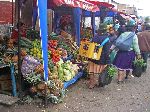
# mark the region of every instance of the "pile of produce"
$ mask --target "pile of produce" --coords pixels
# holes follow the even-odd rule
[[[29,39],[39,39],[40,35],[39,31],[37,31],[31,28],[32,29],[28,29],[26,33],[26,37]]]
[[[32,41],[32,48],[30,50],[30,55],[38,58],[38,59],[42,59],[42,53],[41,46],[41,42],[39,40],[35,39],[36,40]]]
[[[42,56],[41,41],[39,36],[39,32],[35,31],[36,30],[29,29],[27,32],[27,37],[21,37],[20,43],[21,47],[21,58],[22,62],[21,71],[24,79],[30,86],[29,85],[29,90],[31,94],[35,94],[41,96],[45,96],[46,93],[48,95],[48,99],[54,103],[57,103],[61,102],[64,97],[65,93],[64,87],[64,83],[71,80],[78,73],[79,67],[73,62],[76,60],[78,52],[78,47],[74,41],[73,40],[73,39],[68,36],[64,37],[61,35],[57,35],[53,33],[48,37],[48,82],[44,82],[44,76],[43,61]],[[17,63],[18,61],[18,47],[17,42],[12,39],[8,38],[0,47],[1,48],[0,59],[0,63],[4,64],[13,63]]]
[[[0,59],[1,64],[8,64],[14,62],[12,63],[17,63],[18,61],[17,49],[14,45],[14,40],[12,39],[8,39],[7,41],[6,39],[5,45],[3,44],[1,44],[1,50],[0,48],[1,52],[1,56],[0,54],[1,61]]]
[[[37,60],[39,59],[34,59],[34,57],[28,56],[26,56],[23,61],[22,66],[22,72],[24,79],[25,80],[30,84],[31,84],[30,92],[35,94],[36,93],[37,95],[44,96],[46,93],[45,94],[45,89],[47,89],[47,93],[49,95],[49,99],[53,101],[53,103],[59,103],[63,95],[64,98],[64,87],[63,85],[65,81],[68,81],[72,79],[77,73],[79,68],[76,64],[72,64],[72,62],[68,61],[64,62],[61,58],[56,64],[53,64],[53,68],[52,70],[48,69],[48,81],[47,86],[45,85],[44,80],[44,74],[43,65]],[[53,99],[54,97],[55,99],[55,100]]]
[[[49,99],[52,100],[53,103],[58,103],[63,100],[61,99],[64,97],[65,91],[63,88],[64,88],[64,82],[69,81],[78,73],[79,67],[75,64],[74,64],[69,60],[68,59],[69,56],[72,56],[74,59],[78,52],[78,48],[74,41],[69,38],[66,38],[59,35],[58,37],[56,34],[51,34],[49,38],[48,39],[48,60],[49,58],[48,67],[48,81],[46,85],[45,86],[44,79],[44,73],[43,66],[42,53],[41,44],[40,40],[36,39],[31,41],[29,39],[21,38],[21,45],[23,49],[22,52],[22,54],[26,54],[23,59],[22,66],[22,72],[24,79],[25,80],[30,84],[31,84],[30,92],[38,95],[43,96],[46,94],[50,95],[49,96]],[[45,93],[45,88],[47,91],[47,93]]]
[[[78,47],[71,37],[64,37],[61,35],[57,35],[53,33],[48,37],[48,81],[45,85],[44,76],[43,61],[42,56],[41,41],[39,37],[39,33],[31,29],[29,29],[27,33],[27,37],[21,37],[20,43],[21,47],[21,54],[22,64],[21,71],[24,79],[30,86],[29,88],[30,92],[41,96],[45,96],[45,94],[47,94],[49,99],[54,103],[58,103],[62,101],[62,97],[63,98],[65,93],[64,86],[64,82],[69,81],[78,73],[79,67],[71,61],[76,60],[78,52]],[[0,61],[2,63],[17,63],[18,61],[18,46],[15,44],[18,43],[13,41],[15,40],[9,39],[5,42],[5,44],[1,46]],[[47,92],[44,92],[46,88]]]

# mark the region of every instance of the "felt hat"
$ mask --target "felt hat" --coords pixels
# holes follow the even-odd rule
[[[99,25],[99,31],[105,31],[103,32],[107,31],[107,24],[103,23]]]

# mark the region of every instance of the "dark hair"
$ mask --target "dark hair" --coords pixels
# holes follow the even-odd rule
[[[107,30],[104,30],[98,29],[97,33],[100,35],[104,35],[107,34]]]
[[[17,25],[17,28],[22,27],[20,26],[26,25],[22,22],[19,23],[21,24],[17,23],[16,27]]]
[[[127,25],[126,27],[126,31],[134,31],[135,30],[137,26],[133,25]]]

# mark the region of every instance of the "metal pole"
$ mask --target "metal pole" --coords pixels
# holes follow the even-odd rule
[[[13,0],[12,1],[12,25],[13,27],[13,23],[14,19],[13,20],[14,16],[14,4]]]
[[[19,84],[20,88],[19,86],[19,97],[22,98],[22,82],[21,69],[21,54],[20,50],[21,52],[20,40],[21,36],[20,31],[20,0],[18,0],[18,5],[17,3],[18,7],[18,72]]]

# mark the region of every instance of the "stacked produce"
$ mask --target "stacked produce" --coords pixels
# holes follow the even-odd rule
[[[13,39],[10,39],[6,40],[5,45],[4,44],[0,44],[2,45],[0,51],[1,49],[1,56],[0,54],[1,61],[0,59],[1,64],[8,64],[14,62],[14,63],[18,62],[17,48],[15,48],[14,44],[14,40]]]
[[[47,85],[45,85],[44,80],[43,60],[42,59],[42,52],[40,40],[36,39],[35,39],[31,41],[29,39],[21,38],[22,54],[24,54],[24,58],[22,64],[22,73],[26,81],[31,84],[30,92],[33,93],[35,93],[42,96],[46,94],[45,91],[46,88],[47,90],[47,94],[49,95],[49,99],[51,99],[53,103],[59,103],[62,99],[63,96],[64,98],[64,82],[69,81],[75,76],[78,72],[79,67],[75,64],[73,64],[69,59],[68,61],[68,56],[71,56],[75,58],[75,55],[77,55],[78,49],[77,45],[69,38],[65,38],[61,36],[58,36],[54,34],[48,38],[48,61],[49,59],[48,66],[48,80]]]
[[[57,64],[57,68],[58,74],[59,79],[63,81],[68,81],[74,77],[77,73],[79,68],[76,64],[72,64],[72,62],[70,61],[63,62],[61,59]]]
[[[78,52],[78,47],[74,41],[69,37],[62,37],[64,36],[54,34],[54,33],[49,36],[48,41],[48,80],[47,84],[45,84],[44,77],[44,73],[42,56],[41,41],[39,37],[38,36],[38,32],[37,32],[33,30],[28,30],[26,39],[25,37],[21,37],[20,41],[21,49],[21,53],[22,65],[21,70],[24,80],[30,84],[30,85],[29,89],[31,93],[37,94],[43,96],[48,93],[48,98],[52,100],[53,103],[58,103],[63,100],[62,99],[64,96],[65,91],[64,88],[64,83],[71,80],[78,72],[79,67],[75,64],[73,64],[72,60],[75,59]],[[0,61],[2,63],[17,63],[18,61],[18,50],[17,41],[16,43],[13,39],[9,39],[1,46]],[[46,88],[47,92],[44,92]]]
[[[41,42],[39,40],[35,39],[36,40],[32,41],[32,48],[30,50],[30,55],[38,58],[38,59],[42,59],[42,53],[41,46]]]

